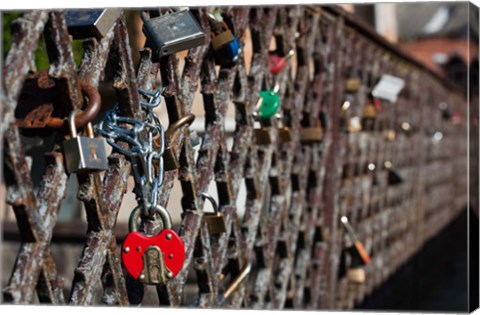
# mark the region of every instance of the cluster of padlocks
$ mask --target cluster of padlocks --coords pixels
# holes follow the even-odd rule
[[[179,163],[168,143],[173,133],[182,126],[193,122],[194,116],[190,114],[180,119],[165,132],[160,120],[152,110],[161,103],[161,90],[155,92],[139,90],[147,100],[141,102],[145,119],[141,121],[121,116],[117,107],[110,111],[96,129],[114,149],[130,159],[135,180],[135,192],[139,206],[132,211],[129,224],[130,234],[126,237],[122,249],[122,258],[126,269],[132,277],[147,284],[164,283],[175,276],[182,268],[185,257],[184,245],[172,227],[170,213],[158,204],[158,190],[163,181],[163,172],[179,168]],[[149,15],[145,10],[140,13],[147,42],[158,59],[187,49],[191,49],[204,44],[206,35],[189,8],[179,8],[158,16]],[[369,95],[365,106],[356,106],[358,101],[355,97],[361,86],[360,78],[353,76],[346,81],[345,89],[346,95],[342,106],[341,127],[344,132],[353,133],[363,130],[373,130],[377,112],[382,110],[381,99],[394,103],[404,84],[403,80],[385,74]],[[272,118],[276,116],[278,124],[278,141],[283,143],[292,141],[290,129],[282,124],[283,118],[278,113],[281,105],[278,82],[272,89],[261,90],[253,117],[259,126],[254,130],[256,145],[272,145],[271,134],[268,127],[272,125]],[[67,169],[71,172],[102,170],[107,168],[106,155],[99,139],[77,137],[72,115],[70,119],[72,139],[67,141],[64,146],[67,157]],[[211,31],[211,47],[217,66],[228,67],[235,65],[240,47],[238,40],[231,32],[220,11],[207,15]],[[84,39],[87,27],[92,30],[87,36],[102,36],[99,24],[108,31],[121,11],[104,9],[87,12],[69,11],[65,17],[70,33]],[[370,263],[370,258],[362,243],[357,237],[347,217],[343,216],[341,220],[351,238],[352,245],[349,251],[352,258],[352,268],[348,269],[351,280],[362,282],[365,276],[362,267]],[[300,129],[300,141],[305,144],[313,144],[323,141],[325,122],[318,121],[317,125]],[[161,233],[148,238],[139,232],[140,218],[152,217],[156,214],[160,216]],[[269,56],[270,73],[275,76],[281,72],[295,52],[291,50],[283,57],[272,52]],[[226,232],[225,223],[220,213],[216,210],[214,214],[205,216],[211,235]],[[390,161],[385,161],[383,167],[388,173],[388,185],[401,184],[403,180]],[[370,163],[367,167],[371,172],[375,182],[377,165]],[[89,123],[87,134],[93,138],[93,131]],[[395,135],[392,129],[387,136],[392,141]],[[215,200],[209,198],[214,205]]]
[[[135,189],[138,205],[131,213],[129,223],[129,232],[122,245],[122,258],[124,267],[131,277],[145,284],[155,285],[166,282],[176,276],[184,266],[185,252],[183,241],[172,228],[172,220],[168,210],[158,204],[158,191],[163,182],[163,172],[180,168],[179,162],[169,145],[170,139],[177,130],[186,125],[190,125],[196,117],[191,113],[173,123],[166,132],[153,109],[161,104],[161,91],[149,91],[138,89],[145,99],[140,105],[144,111],[142,121],[121,115],[119,107],[110,110],[96,128],[97,133],[106,139],[107,144],[130,160],[135,181]],[[180,8],[166,12],[160,16],[149,16],[145,10],[140,12],[143,23],[143,30],[156,58],[160,59],[166,56],[204,44],[206,35],[193,14],[188,8]],[[103,140],[94,137],[93,129],[90,122],[87,126],[87,137],[77,135],[76,126],[81,118],[74,119],[78,111],[74,111],[68,118],[72,137],[63,144],[66,157],[66,168],[69,173],[84,173],[104,170],[108,168]],[[122,11],[114,9],[103,10],[67,11],[65,15],[69,32],[74,38],[103,37]],[[211,30],[211,47],[216,64],[223,67],[230,67],[236,64],[240,47],[237,39],[232,33],[218,10],[213,14],[208,14],[208,19]],[[272,143],[269,130],[262,125],[268,125],[272,117],[276,116],[281,106],[277,83],[273,89],[261,90],[253,118],[262,126],[254,131],[257,145],[267,145]],[[209,200],[213,205],[214,213],[205,213],[203,220],[207,225],[212,236],[226,232],[226,225],[214,198],[205,192],[200,192],[201,196]],[[275,75],[281,72],[294,53],[293,49],[287,55],[282,57],[272,53],[269,60],[270,72]],[[153,236],[147,236],[138,231],[144,219],[159,216],[158,224],[160,232]],[[249,263],[225,291],[224,298],[228,297],[232,291],[246,276],[251,268]],[[282,125],[278,127],[280,142],[290,142],[292,138],[289,128]],[[306,137],[308,142],[312,137],[320,139],[317,134],[320,130],[314,128]]]

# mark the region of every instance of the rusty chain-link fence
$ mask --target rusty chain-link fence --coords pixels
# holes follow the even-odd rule
[[[54,82],[56,115],[63,119],[74,109],[83,107],[82,82],[97,88],[105,77],[111,77],[116,99],[124,115],[140,119],[139,88],[153,90],[160,81],[170,124],[190,113],[194,102],[204,104],[205,124],[199,149],[192,148],[187,127],[174,134],[170,143],[180,163],[180,169],[166,172],[158,203],[167,206],[175,178],[181,182],[183,214],[178,232],[185,244],[186,258],[182,271],[167,284],[154,287],[159,298],[143,302],[156,305],[277,309],[348,309],[359,303],[456,216],[466,204],[466,100],[460,92],[337,7],[305,6],[282,7],[241,7],[220,9],[243,48],[251,45],[251,55],[241,50],[237,64],[230,68],[217,68],[209,47],[210,36],[206,37],[205,45],[189,50],[181,70],[175,54],[156,61],[148,48],[141,51],[138,67],[134,66],[125,17],[121,16],[101,40],[85,39],[81,64],[76,65],[63,11],[27,11],[11,25],[12,45],[3,65],[0,118],[1,135],[4,140],[4,179],[7,189],[6,200],[13,210],[22,242],[10,275],[4,275],[3,303],[28,304],[37,300],[42,303],[88,305],[102,303],[113,305],[139,304],[148,288],[127,277],[122,268],[119,243],[125,235],[115,235],[114,230],[131,170],[130,161],[115,151],[108,157],[109,167],[106,172],[78,175],[78,198],[83,202],[88,223],[84,246],[70,284],[56,271],[63,261],[53,257],[51,249],[52,232],[68,187],[62,148],[65,131],[56,131],[51,152],[45,155],[46,165],[39,187],[34,187],[31,175],[31,159],[26,153],[15,113],[19,97],[29,88],[24,84],[31,71],[35,72],[34,54],[40,38],[44,38],[50,64],[47,75]],[[283,124],[291,130],[292,142],[279,141],[279,119],[275,116],[266,125],[273,143],[267,145],[256,145],[254,113],[260,90],[272,88],[279,84]],[[394,104],[378,100],[376,114],[367,129],[346,132],[345,125],[355,115],[360,117],[372,89],[383,73],[405,79],[405,87]],[[372,259],[365,267],[365,282],[353,283],[343,272],[345,239],[340,216],[347,216]],[[213,180],[216,185],[219,205],[227,226],[227,233],[212,236],[202,220],[204,203],[199,193],[207,190]],[[274,75],[269,70],[269,51],[272,39],[280,55],[294,49],[296,53],[284,71]],[[348,96],[355,105],[345,111],[346,81],[355,75],[361,81],[359,88]],[[251,271],[226,300],[222,299],[231,281],[251,264]],[[301,141],[303,130],[321,126],[323,133],[321,141]],[[195,13],[203,29],[209,34],[207,14],[215,8],[194,8]],[[464,119],[445,120],[438,105],[443,102]],[[227,111],[234,106],[235,131],[229,136],[225,129]],[[393,170],[382,166],[390,161],[403,182],[393,185],[389,179]],[[233,137],[233,145],[227,144],[227,136]],[[193,99],[198,89],[202,97]],[[145,229],[153,232],[154,223]],[[239,194],[242,185],[247,194]]]

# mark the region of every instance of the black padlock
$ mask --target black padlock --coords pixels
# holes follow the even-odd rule
[[[388,173],[388,184],[392,186],[398,185],[402,183],[403,183],[404,179],[403,178],[398,171],[394,169],[393,165],[390,161],[386,161],[384,164],[384,166]]]

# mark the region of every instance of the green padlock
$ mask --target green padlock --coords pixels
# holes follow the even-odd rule
[[[269,119],[275,115],[278,111],[281,105],[280,98],[278,94],[279,88],[277,84],[273,90],[266,90],[260,92],[260,97],[258,109],[259,118],[264,120]]]

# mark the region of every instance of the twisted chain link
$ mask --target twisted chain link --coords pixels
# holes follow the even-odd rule
[[[119,115],[119,108],[118,104],[111,110],[107,112],[104,118],[96,127],[96,132],[105,138],[107,142],[112,148],[130,159],[135,183],[135,187],[134,191],[137,196],[137,201],[142,204],[145,215],[150,215],[153,209],[155,209],[158,203],[158,195],[159,187],[163,184],[164,174],[164,163],[163,156],[165,149],[165,131],[157,115],[152,111],[161,104],[161,91],[158,90],[154,92],[142,89],[138,90],[148,101],[140,101],[141,108],[145,111],[145,120],[138,120],[130,117],[126,117]],[[124,148],[126,143],[129,149]],[[160,141],[153,141],[157,139],[158,137]],[[158,167],[153,164],[156,163]]]

